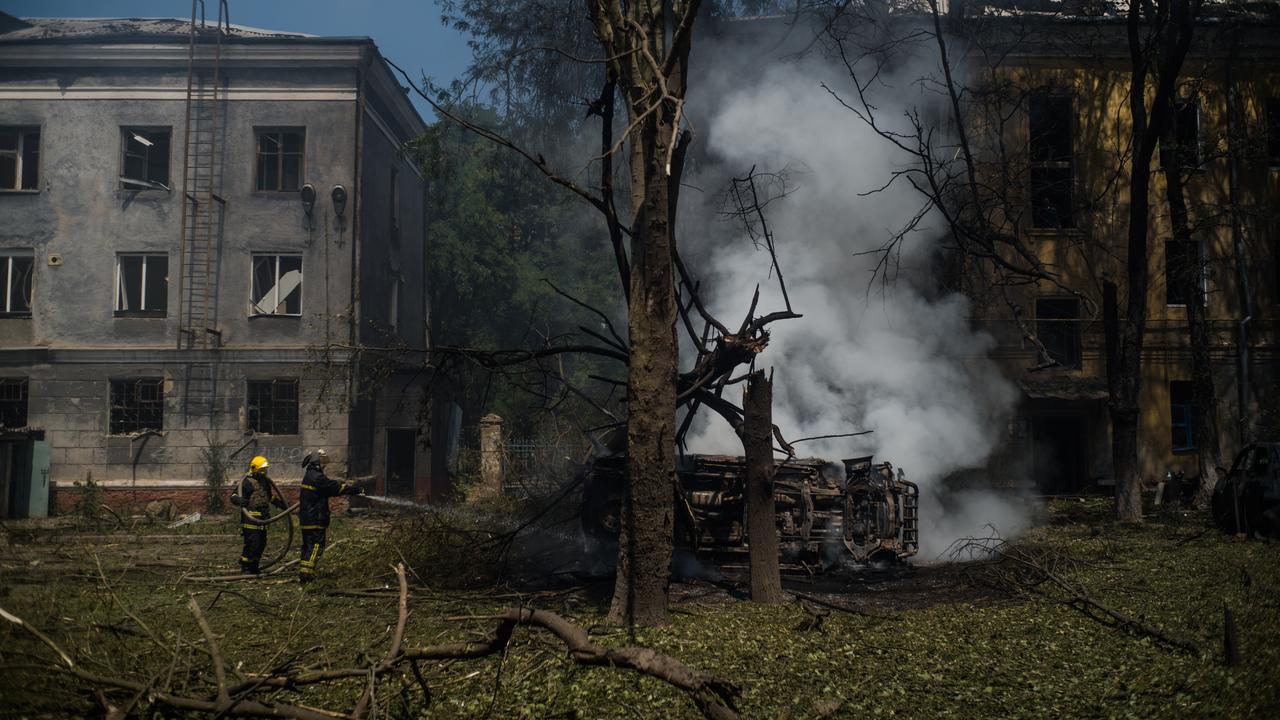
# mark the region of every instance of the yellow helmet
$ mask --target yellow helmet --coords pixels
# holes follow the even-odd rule
[[[256,473],[269,467],[269,461],[263,456],[256,456],[250,461],[249,468],[249,473]]]

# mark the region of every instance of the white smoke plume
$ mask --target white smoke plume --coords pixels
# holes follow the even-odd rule
[[[873,429],[864,437],[810,442],[796,447],[800,454],[835,460],[869,454],[894,463],[921,487],[921,557],[934,558],[958,537],[989,534],[988,524],[1007,537],[1025,528],[1030,514],[1029,501],[988,492],[942,495],[939,481],[955,471],[981,467],[1003,438],[1018,393],[987,357],[995,341],[970,329],[966,298],[917,290],[931,286],[931,261],[944,230],[939,223],[908,238],[902,247],[900,277],[887,285],[871,284],[878,257],[872,253],[921,208],[924,199],[904,182],[862,198],[859,194],[881,187],[908,159],[839,104],[821,83],[840,93],[850,86],[847,72],[819,59],[762,63],[731,51],[702,53],[689,96],[710,156],[685,178],[692,189],[682,192],[681,246],[712,290],[707,295],[712,312],[732,326],[741,321],[757,285],[761,288],[760,312],[784,309],[783,301],[766,252],[756,248],[737,222],[716,216],[729,175],[744,176],[753,165],[760,171],[787,171],[789,195],[768,205],[767,218],[778,244],[780,264],[794,309],[805,317],[771,324],[773,339],[756,366],[774,369],[774,420],[789,439]],[[704,409],[689,438],[690,451],[741,454],[741,443],[724,421]],[[890,91],[875,97],[883,118],[900,118],[907,106],[933,101],[914,93],[908,79],[921,73],[906,68]]]

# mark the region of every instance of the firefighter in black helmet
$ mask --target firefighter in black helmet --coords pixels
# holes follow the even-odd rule
[[[271,504],[283,509],[284,503],[267,473],[269,461],[264,456],[256,456],[250,461],[248,472],[242,479],[231,497],[232,504],[242,508],[243,513],[254,519],[262,520],[268,517]],[[252,523],[241,517],[241,526],[243,546],[240,562],[241,572],[245,574],[258,574],[261,558],[266,546],[267,526]]]
[[[300,492],[299,520],[302,538],[299,582],[306,584],[312,580],[315,568],[326,543],[326,533],[330,520],[329,498],[341,495],[363,494],[363,489],[358,486],[338,482],[327,477],[323,468],[330,462],[325,450],[317,450],[305,456],[304,463],[306,469]]]

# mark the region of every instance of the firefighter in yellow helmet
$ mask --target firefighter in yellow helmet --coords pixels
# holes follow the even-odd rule
[[[286,506],[268,475],[269,462],[264,456],[255,456],[250,462],[247,474],[243,477],[230,499],[233,504],[243,509],[244,514],[259,520],[266,519],[269,515],[271,504],[282,509]],[[240,560],[241,572],[245,574],[258,574],[261,558],[266,546],[267,526],[252,523],[241,517],[241,529],[243,540],[243,548]]]
[[[302,538],[299,582],[305,584],[313,580],[315,568],[326,543],[326,535],[330,520],[329,498],[337,496],[362,494],[364,490],[358,486],[339,482],[327,477],[324,468],[329,464],[329,457],[324,450],[320,449],[306,455],[303,462],[306,469],[300,489],[299,520]]]

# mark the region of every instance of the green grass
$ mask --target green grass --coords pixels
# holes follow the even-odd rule
[[[816,629],[804,629],[812,616],[795,604],[765,608],[724,596],[679,593],[669,627],[637,630],[633,642],[665,651],[698,669],[739,683],[744,718],[844,717],[951,718],[1280,718],[1280,546],[1223,536],[1197,518],[1166,514],[1134,527],[1109,522],[1107,500],[1063,503],[1052,510],[1049,523],[1019,541],[1072,557],[1070,578],[1107,604],[1204,649],[1196,656],[1091,620],[1053,592],[1013,595],[954,584],[970,575],[952,568],[924,568],[915,577],[945,579],[895,609],[892,583],[853,586],[839,602],[896,614],[891,620],[833,611]],[[219,586],[183,581],[184,575],[232,572],[239,542],[228,522],[214,519],[192,526],[194,535],[223,531],[225,540],[181,543],[97,543],[94,547],[16,544],[0,553],[0,606],[43,628],[97,672],[148,678],[174,667],[172,685],[209,693],[212,679],[196,625],[184,604],[193,593],[221,638],[224,655],[255,673],[297,654],[296,666],[350,666],[385,653],[395,615],[394,598],[346,597],[335,591],[391,584],[396,543],[430,587],[414,587],[406,643],[413,646],[475,637],[492,628],[492,621],[448,619],[481,614],[516,603],[513,591],[456,591],[457,568],[422,565],[436,539],[428,535],[414,538],[381,522],[338,520],[329,541],[342,540],[321,562],[321,581],[303,591],[293,583],[256,582]],[[665,684],[618,670],[577,667],[551,635],[520,628],[507,656],[425,667],[435,695],[428,706],[410,678],[392,677],[379,686],[380,710],[390,716],[528,718],[698,718],[692,703]],[[29,666],[48,652],[7,624],[0,629],[0,706],[13,716],[81,716],[90,710],[87,689]],[[602,624],[607,583],[584,590],[524,595],[524,602],[565,614],[590,629],[596,643],[618,645],[632,642],[626,632]],[[279,693],[274,699],[348,711],[361,690],[355,681]],[[162,653],[110,599],[97,578],[92,553],[100,555],[118,596],[177,653]],[[1221,662],[1223,603],[1235,612],[1242,661],[1230,669]]]

